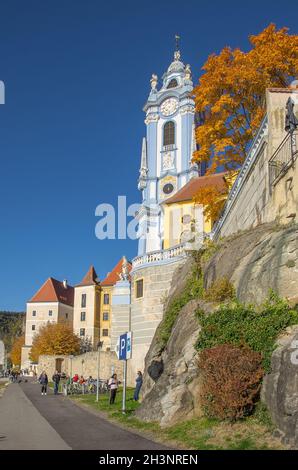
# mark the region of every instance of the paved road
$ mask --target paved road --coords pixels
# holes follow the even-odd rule
[[[11,384],[0,401],[0,414],[1,418],[0,433],[8,436],[5,440],[0,439],[0,449],[11,448],[19,449],[46,448],[65,449],[69,448],[78,450],[82,449],[105,450],[155,450],[166,449],[162,444],[153,442],[123,429],[103,419],[76,405],[70,400],[62,396],[54,396],[51,390],[47,396],[41,396],[39,385],[31,382],[19,384]],[[6,406],[10,411],[6,411],[5,420],[2,419],[2,413]]]
[[[37,410],[26,396],[18,384],[10,384],[0,400],[0,450],[58,450],[66,450],[71,448],[66,443],[46,420]]]

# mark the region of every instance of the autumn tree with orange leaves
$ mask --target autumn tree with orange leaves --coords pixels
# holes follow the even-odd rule
[[[80,338],[74,334],[71,328],[67,325],[63,323],[50,323],[40,328],[39,332],[34,337],[32,346],[29,357],[32,362],[38,362],[39,355],[66,355],[79,353],[80,349]]]
[[[199,84],[194,89],[194,95],[196,111],[205,114],[205,122],[196,129],[196,137],[199,148],[194,155],[194,160],[198,162],[205,161],[210,163],[209,172],[214,172],[218,166],[222,166],[228,169],[239,167],[246,157],[249,144],[260,124],[265,112],[265,93],[267,87],[288,87],[298,74],[298,35],[288,35],[288,28],[277,30],[275,25],[271,24],[257,36],[250,36],[251,50],[247,52],[243,52],[239,49],[224,48],[218,55],[214,54],[210,55],[203,68],[204,73],[199,80]]]
[[[22,348],[25,344],[25,335],[24,335],[17,337],[14,341],[10,354],[10,358],[13,365],[16,366],[20,366],[21,364],[21,354]]]
[[[223,188],[219,188],[213,185],[209,185],[198,190],[197,194],[194,197],[194,202],[203,206],[203,213],[207,220],[213,222],[217,220],[224,206],[229,190],[227,185]]]
[[[219,168],[229,171],[240,167],[247,155],[249,146],[265,114],[265,98],[266,88],[273,87],[288,87],[298,74],[298,36],[288,34],[288,28],[277,30],[275,25],[271,24],[256,36],[250,36],[251,49],[247,52],[226,47],[218,54],[211,54],[203,67],[203,75],[199,78],[199,83],[194,89],[194,95],[196,112],[200,112],[205,118],[203,124],[196,129],[196,137],[198,149],[193,156],[194,162],[208,162],[208,173],[214,173]],[[197,193],[196,201],[200,203],[206,202],[206,189],[204,194]],[[212,199],[207,198],[207,202],[212,203]],[[209,198],[213,197],[211,189]]]

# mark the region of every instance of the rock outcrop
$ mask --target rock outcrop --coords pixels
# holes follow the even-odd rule
[[[208,310],[208,304],[198,300],[192,300],[182,308],[173,328],[165,349],[159,342],[159,327],[146,357],[145,375],[142,390],[142,404],[135,414],[144,421],[158,421],[162,427],[183,420],[202,415],[199,402],[199,387],[200,377],[197,362],[197,352],[194,347],[200,331],[200,326],[195,314],[198,307]],[[191,269],[191,259],[183,266],[178,268],[165,308],[171,300],[180,294],[184,288]]]
[[[136,412],[137,416],[146,421],[159,421],[161,426],[172,424],[178,421],[183,420],[200,415],[200,409],[198,399],[199,380],[200,380],[197,364],[197,355],[194,345],[197,339],[200,328],[198,321],[195,316],[194,312],[198,306],[198,301],[191,301],[182,309],[178,317],[169,340],[167,346],[163,351],[153,346],[149,351],[146,358],[147,369],[148,373],[145,376],[143,392],[143,401],[142,405]]]
[[[273,421],[277,427],[284,442],[294,448],[298,449],[298,326],[294,326],[289,328],[283,333],[278,342],[278,346],[273,353],[271,363],[272,371],[264,378],[261,397],[269,410]]]
[[[260,304],[268,295],[271,288],[281,296],[288,298],[292,304],[298,304],[298,225],[291,225],[282,227],[272,224],[266,224],[222,241],[218,250],[204,267],[205,288],[211,286],[215,279],[226,277],[234,284],[238,297],[242,302]],[[197,353],[194,346],[199,334],[200,326],[195,314],[198,307],[208,313],[215,307],[198,299],[190,302],[182,308],[176,320],[166,347],[160,344],[158,328],[146,358],[144,380],[142,391],[142,404],[135,414],[146,421],[157,421],[163,426],[202,415],[199,399],[200,379],[200,372],[197,365]],[[290,362],[292,340],[297,339],[298,345],[298,326],[281,338],[279,346],[272,356],[273,372],[266,377],[262,394],[275,423],[287,439],[294,436],[295,445],[298,445],[298,366]],[[173,284],[164,310],[172,299],[183,291],[193,263],[189,260],[175,272]]]
[[[269,290],[272,289],[282,297],[288,298],[292,304],[298,304],[298,225],[278,226],[274,224],[265,224],[253,229],[236,235],[220,242],[220,248],[205,267],[204,280],[207,288],[218,278],[227,277],[235,286],[238,299],[242,302],[247,303],[260,304],[268,295]]]

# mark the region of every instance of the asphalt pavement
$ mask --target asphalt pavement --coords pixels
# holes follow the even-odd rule
[[[65,442],[47,421],[39,412],[25,394],[19,384],[10,384],[0,399],[0,450],[65,450],[70,449],[69,445]]]
[[[152,441],[119,427],[79,406],[69,399],[61,395],[55,396],[51,389],[46,396],[41,394],[39,385],[29,380],[26,384],[24,380],[21,384],[10,384],[0,401],[0,449],[62,449],[85,450],[158,450],[167,449],[163,445]]]

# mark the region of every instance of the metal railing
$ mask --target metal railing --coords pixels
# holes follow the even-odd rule
[[[71,384],[65,383],[61,384],[60,392],[61,391],[65,396],[69,395],[92,394],[96,394],[97,388],[97,382],[95,379],[93,382],[88,384],[87,382],[82,384],[78,383],[69,383]],[[108,392],[108,388],[107,383],[105,380],[100,379],[99,382],[99,393],[101,394],[106,393]]]
[[[297,138],[298,134],[298,130],[292,133],[288,133],[281,143],[272,156],[269,161],[269,178],[270,186],[276,184],[279,180],[288,170],[293,165],[298,154],[298,145],[297,147],[298,140]]]

